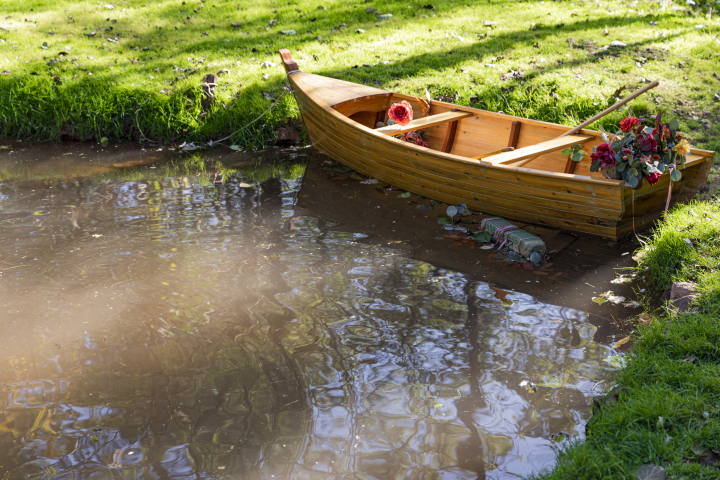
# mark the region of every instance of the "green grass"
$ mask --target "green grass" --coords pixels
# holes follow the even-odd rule
[[[65,136],[86,139],[103,137],[140,139],[140,128],[147,137],[160,142],[203,141],[219,138],[236,131],[271,105],[261,92],[280,96],[285,77],[276,50],[287,46],[303,70],[420,96],[427,88],[435,98],[448,99],[456,103],[558,123],[575,124],[613,103],[612,92],[624,85],[636,89],[642,78],[659,79],[663,86],[633,103],[636,113],[664,110],[678,117],[696,145],[717,149],[720,111],[712,96],[720,89],[720,81],[712,76],[718,61],[718,17],[705,18],[710,1],[702,0],[696,10],[644,1],[635,2],[433,1],[433,9],[422,8],[430,2],[340,0],[260,3],[234,0],[117,1],[112,9],[105,8],[106,2],[79,2],[56,0],[0,0],[0,71],[10,73],[0,76],[0,136],[52,140]],[[243,147],[260,147],[272,142],[278,125],[298,120],[299,112],[290,94],[265,118],[231,139]],[[231,72],[221,77],[216,102],[210,114],[203,116],[200,85],[204,74],[225,68]],[[592,52],[616,39],[628,45],[601,56]],[[523,78],[502,81],[501,76],[512,70],[522,70]],[[390,20],[380,21],[367,8],[394,15]],[[621,117],[619,112],[603,121],[608,126]],[[264,60],[279,65],[268,69],[260,67]],[[292,28],[297,35],[281,34]]]
[[[696,281],[700,290],[696,309],[687,314],[661,310],[650,323],[639,330],[627,368],[617,375],[617,386],[627,389],[616,405],[603,408],[591,421],[586,441],[574,444],[560,454],[555,470],[542,478],[565,479],[637,478],[632,475],[640,465],[649,463],[663,466],[670,479],[720,479],[720,203],[716,202],[696,202],[676,208],[654,233],[638,266],[639,273],[656,295],[675,281]],[[695,238],[695,248],[690,248],[682,238]]]

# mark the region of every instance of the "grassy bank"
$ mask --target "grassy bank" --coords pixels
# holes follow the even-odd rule
[[[678,207],[658,229],[652,240],[641,252],[638,272],[656,298],[671,284],[679,281],[696,283],[698,297],[695,305],[689,312],[680,313],[662,309],[653,314],[645,314],[628,365],[617,377],[617,400],[604,405],[590,422],[587,439],[563,452],[554,471],[543,478],[564,479],[636,478],[633,473],[643,464],[652,464],[664,467],[668,479],[720,479],[720,204],[715,200]]]
[[[720,111],[713,97],[720,88],[720,79],[716,75],[719,24],[715,15],[705,16],[712,1],[697,0],[695,8],[669,2],[574,1],[570,2],[509,1],[463,2],[439,0],[433,2],[340,0],[263,3],[233,0],[121,0],[114,3],[53,0],[0,1],[0,136],[39,139],[141,138],[140,130],[151,139],[165,142],[214,140],[232,133],[264,111],[281,92],[285,78],[276,53],[278,48],[289,47],[303,70],[420,96],[427,88],[433,96],[465,105],[572,125],[606,107],[619,87],[637,88],[645,78],[661,80],[663,86],[635,103],[635,112],[672,111],[696,145],[716,150]],[[242,147],[259,147],[273,140],[277,126],[298,119],[297,107],[289,94],[266,118],[231,139]],[[230,71],[220,77],[216,102],[209,113],[203,111],[200,84],[205,73]],[[623,42],[627,46],[602,50],[613,41]],[[277,64],[266,69],[260,65],[268,60]],[[377,14],[392,14],[386,21]],[[616,122],[619,114],[605,122]]]

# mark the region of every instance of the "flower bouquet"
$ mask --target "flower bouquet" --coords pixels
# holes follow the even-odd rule
[[[655,117],[655,127],[642,126],[640,119],[630,115],[620,121],[620,130],[613,134],[603,131],[602,138],[606,142],[595,147],[591,156],[593,162],[590,168],[593,172],[602,167],[609,178],[622,179],[634,189],[640,189],[645,178],[651,186],[656,184],[663,173],[669,170],[670,180],[677,181],[681,179],[680,167],[684,168],[685,158],[690,152],[690,145],[677,131],[679,127],[678,121],[674,119],[667,123],[663,123],[659,112]]]

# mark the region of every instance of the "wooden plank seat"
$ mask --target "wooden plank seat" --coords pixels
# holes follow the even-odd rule
[[[570,136],[561,137],[529,146],[516,149],[512,151],[501,153],[484,158],[483,161],[497,165],[506,165],[511,164],[558,150],[570,147],[576,144],[582,144],[592,140],[596,137],[585,135],[568,135]]]
[[[375,131],[386,135],[393,136],[412,131],[425,129],[437,125],[449,122],[455,122],[463,118],[473,116],[472,113],[459,111],[455,112],[447,112],[416,119],[403,126],[395,124],[375,129]]]

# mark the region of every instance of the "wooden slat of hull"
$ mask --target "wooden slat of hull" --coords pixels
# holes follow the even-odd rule
[[[551,192],[560,192],[619,202],[622,198],[619,181],[610,181],[606,182],[574,178],[570,176],[553,174],[539,175],[534,172],[526,172],[527,169],[494,168],[478,161],[464,161],[454,162],[435,157],[431,151],[417,147],[413,150],[411,145],[390,139],[372,137],[331,117],[327,117],[323,110],[301,96],[297,96],[302,111],[312,113],[329,135],[335,131],[339,134],[358,137],[363,149],[372,145],[387,151],[391,155],[406,156],[408,161],[417,162],[416,166],[442,173],[454,172],[467,177],[485,180],[490,180],[517,185],[523,188],[531,187],[538,188]]]

